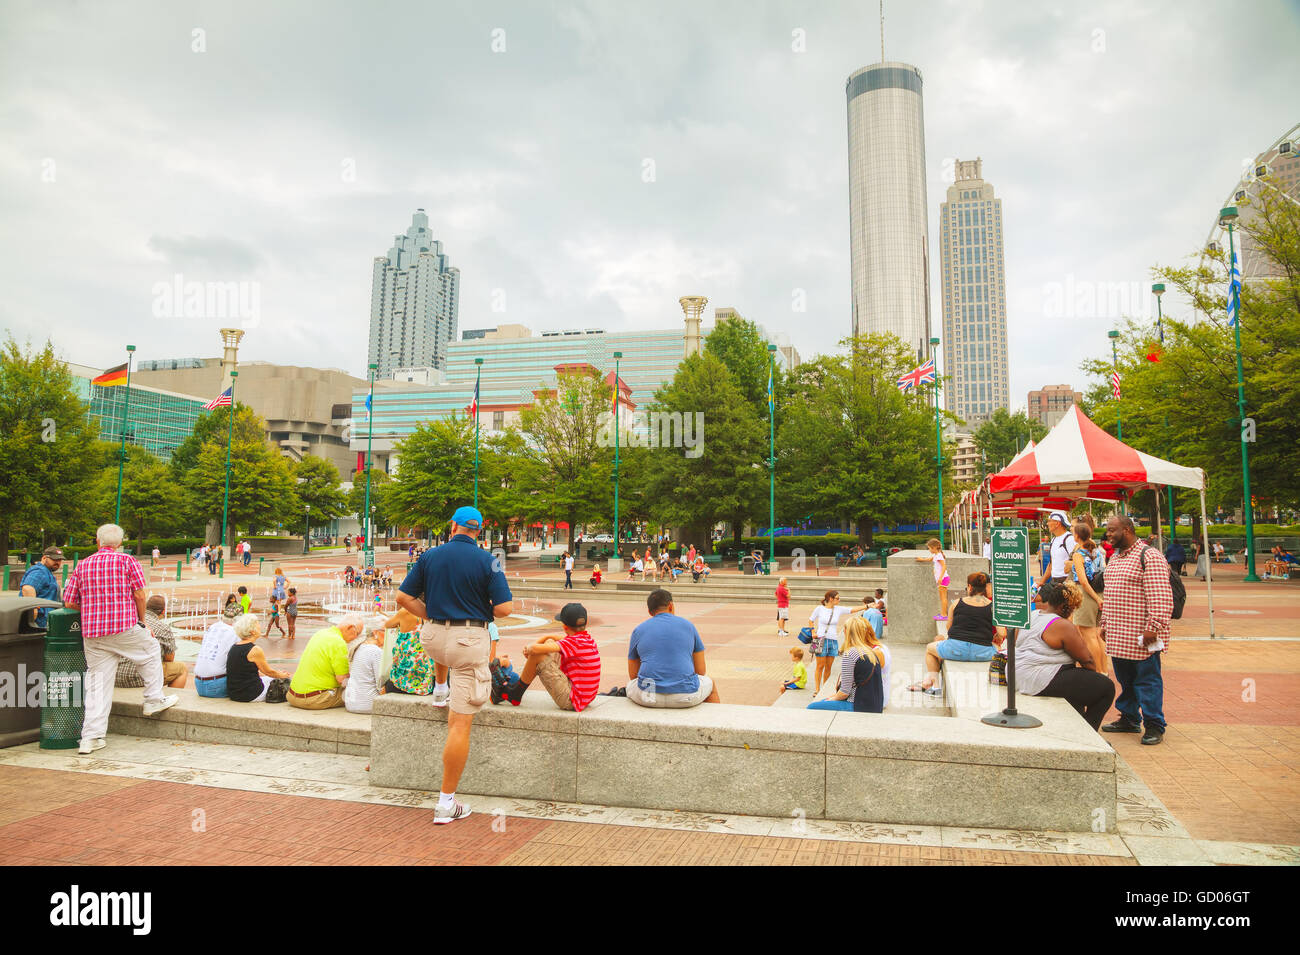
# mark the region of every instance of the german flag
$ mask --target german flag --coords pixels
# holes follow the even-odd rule
[[[125,363],[107,370],[100,375],[92,379],[92,384],[104,387],[122,385],[126,383],[128,374],[127,367],[129,366]]]

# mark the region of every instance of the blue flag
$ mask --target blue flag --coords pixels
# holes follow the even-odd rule
[[[769,379],[767,385],[767,395],[770,413],[774,410],[773,387],[773,376],[771,366],[769,368]]]
[[[1239,271],[1235,249],[1233,249],[1231,255],[1230,285],[1227,304],[1227,311],[1230,327],[1235,326],[1239,317],[1238,313],[1241,287],[1241,276]]]
[[[372,416],[372,395],[368,394],[364,404],[367,414],[368,418]]]

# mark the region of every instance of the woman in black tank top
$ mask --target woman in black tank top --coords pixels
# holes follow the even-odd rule
[[[909,686],[910,691],[939,695],[942,691],[939,680],[943,659],[959,662],[986,662],[994,656],[995,635],[999,646],[1006,637],[1006,629],[993,626],[992,604],[987,592],[989,581],[988,574],[977,572],[967,576],[967,594],[953,601],[949,613],[950,623],[946,638],[929,643],[926,648],[926,660],[927,674],[923,682]]]
[[[230,648],[227,659],[227,690],[229,699],[240,702],[253,702],[262,698],[272,678],[288,678],[290,673],[270,667],[261,648],[256,645],[257,639],[262,636],[259,619],[255,615],[247,614],[236,619],[232,625],[240,641]]]

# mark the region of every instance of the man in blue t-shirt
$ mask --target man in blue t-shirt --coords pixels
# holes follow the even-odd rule
[[[873,606],[868,605],[866,609],[860,613],[860,616],[870,624],[878,641],[883,639],[884,618],[880,611]]]
[[[34,564],[25,572],[20,585],[20,593],[24,596],[32,596],[43,599],[57,601],[61,598],[55,575],[64,560],[60,548],[52,546],[45,549],[40,561]],[[43,628],[47,626],[47,616],[50,608],[41,607],[35,610],[35,625]]]
[[[396,597],[397,605],[423,620],[419,639],[426,654],[434,661],[436,684],[429,700],[434,706],[449,707],[447,736],[443,752],[443,774],[439,800],[432,822],[443,825],[469,815],[469,808],[455,800],[455,791],[467,760],[472,718],[489,699],[491,687],[490,659],[492,642],[488,626],[495,618],[508,616],[512,609],[512,596],[500,561],[476,543],[484,518],[475,507],[460,507],[453,516],[449,542],[425,552],[407,574]]]
[[[628,658],[630,682],[626,690],[627,699],[642,706],[661,708],[681,708],[692,707],[702,702],[721,702],[711,677],[706,676],[705,649],[697,629],[690,621],[675,615],[672,595],[665,589],[655,589],[646,600],[651,618],[637,626],[631,634]]]

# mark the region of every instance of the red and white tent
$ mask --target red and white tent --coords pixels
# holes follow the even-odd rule
[[[987,481],[995,503],[1032,503],[1040,507],[1067,507],[1081,499],[1123,500],[1146,488],[1167,485],[1204,490],[1205,476],[1201,469],[1184,467],[1133,449],[1098,427],[1077,406],[1073,406],[1045,438]]]
[[[1031,508],[1069,510],[1083,500],[1124,501],[1135,493],[1152,487],[1158,496],[1163,485],[1196,489],[1200,491],[1203,553],[1210,554],[1205,511],[1205,474],[1202,469],[1183,466],[1134,450],[1093,423],[1077,406],[1073,406],[1038,445],[1026,448],[1011,464],[985,481],[986,512],[991,518],[994,511]],[[1206,571],[1211,637],[1215,635],[1211,570],[1207,560]]]

